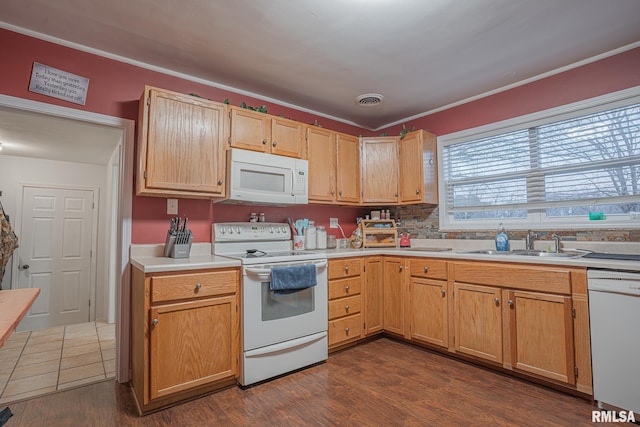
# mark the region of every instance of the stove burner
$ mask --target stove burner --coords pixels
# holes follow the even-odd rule
[[[263,251],[256,249],[247,249],[246,252],[246,256],[247,258],[260,257],[267,255],[267,253]]]

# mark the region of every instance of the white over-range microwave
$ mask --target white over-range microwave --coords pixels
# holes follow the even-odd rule
[[[308,162],[305,160],[233,148],[227,151],[227,194],[229,202],[279,205],[304,204],[308,203]]]

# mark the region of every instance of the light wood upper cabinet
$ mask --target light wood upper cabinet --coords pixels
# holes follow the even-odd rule
[[[336,133],[337,147],[336,176],[336,189],[337,187],[336,201],[341,204],[359,204],[361,195],[360,178],[360,144],[357,137],[340,133]]]
[[[308,194],[309,202],[314,203],[334,203],[336,198],[336,168],[337,160],[336,133],[314,126],[309,126],[306,131],[307,135],[307,146],[309,173],[309,183]]]
[[[398,202],[399,191],[398,186],[399,168],[398,145],[399,137],[368,137],[362,139],[361,151],[362,151],[361,179],[362,191],[362,197],[361,201],[363,205],[371,205],[394,204]]]
[[[423,130],[414,132],[408,133],[399,143],[399,160],[400,164],[399,175],[399,203],[404,204],[417,203],[438,204],[436,146],[436,136]]]
[[[263,113],[238,107],[229,106],[230,134],[228,141],[231,147],[298,158],[303,158],[304,150],[303,144],[304,136],[304,127],[302,123],[287,119],[273,116]]]
[[[510,363],[512,368],[534,374],[568,384],[575,384],[573,332],[572,305],[570,296],[509,290],[505,291],[507,300],[507,313],[511,358]]]
[[[263,152],[270,153],[271,128],[269,115],[239,107],[229,106],[230,128],[230,132],[229,143],[231,147]]]
[[[137,144],[138,165],[136,194],[166,197],[221,198],[225,196],[225,187],[226,163],[224,137],[226,122],[226,105],[187,95],[150,87],[146,87],[140,101],[139,133]]]
[[[455,288],[454,320],[455,336],[455,351],[491,361],[501,363],[503,358],[501,299],[501,288],[468,284],[456,283]]]

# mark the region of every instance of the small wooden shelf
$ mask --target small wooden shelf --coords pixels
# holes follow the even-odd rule
[[[397,247],[397,230],[395,220],[390,219],[388,220],[362,220],[360,223],[360,227],[363,240],[363,247]]]

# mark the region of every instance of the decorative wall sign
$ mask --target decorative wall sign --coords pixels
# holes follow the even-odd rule
[[[29,87],[29,91],[68,101],[76,104],[85,105],[88,88],[89,79],[60,70],[35,62],[34,63]]]

